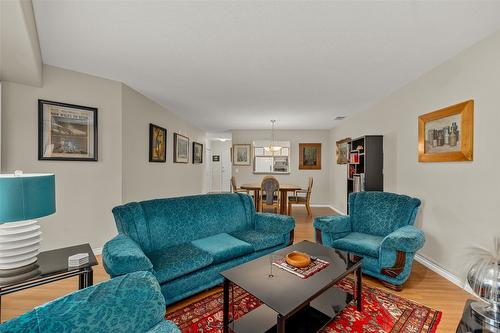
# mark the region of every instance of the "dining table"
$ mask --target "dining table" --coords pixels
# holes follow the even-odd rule
[[[293,192],[303,189],[300,186],[291,184],[280,184],[279,187],[280,196],[279,194],[280,206],[280,214],[287,215],[288,211],[287,207],[288,203],[288,192]],[[240,188],[249,191],[253,191],[254,195],[254,202],[257,213],[260,211],[260,202],[261,198],[260,194],[261,190],[261,184],[253,183],[251,184],[244,184],[240,186]]]

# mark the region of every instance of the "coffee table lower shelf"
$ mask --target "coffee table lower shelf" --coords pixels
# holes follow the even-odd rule
[[[307,306],[293,315],[285,321],[285,331],[288,333],[304,333],[317,332],[330,323],[340,311],[342,311],[348,304],[354,300],[354,296],[335,287],[325,292],[314,300]],[[263,303],[257,308],[246,314],[233,322],[232,320],[228,325],[228,331],[232,333],[254,333],[258,332],[273,333],[277,332],[278,313]]]

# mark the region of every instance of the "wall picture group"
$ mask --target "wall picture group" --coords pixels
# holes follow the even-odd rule
[[[423,115],[419,117],[419,162],[440,162],[463,161],[469,161],[473,159],[473,120],[474,104],[473,99],[465,102],[454,105]]]
[[[166,162],[167,148],[167,130],[164,128],[154,124],[150,124],[149,129],[149,162]],[[189,138],[178,133],[174,133],[173,140],[174,147],[173,161],[176,163],[189,163]],[[193,142],[192,149],[192,164],[202,164],[204,151],[203,148],[203,144],[197,142]]]
[[[97,161],[98,157],[98,145],[97,108],[56,102],[44,100],[38,100],[38,159],[43,160],[86,161]]]

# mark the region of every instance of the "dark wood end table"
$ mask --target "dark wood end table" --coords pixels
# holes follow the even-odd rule
[[[8,294],[57,281],[75,276],[79,276],[78,289],[82,289],[93,285],[93,271],[92,267],[98,264],[97,260],[89,244],[82,244],[80,245],[42,252],[37,257],[37,262],[17,269],[9,270],[0,270],[0,323],[1,321],[1,297]],[[89,263],[76,267],[68,267],[68,257],[78,253],[89,253]]]
[[[348,253],[339,251],[308,241],[303,241],[266,256],[254,260],[223,272],[224,282],[223,327],[223,333],[235,332],[240,333],[272,332],[289,333],[316,332],[327,325],[351,302],[355,299],[358,311],[362,311],[362,279],[361,268],[362,260],[355,262],[351,260]],[[292,251],[300,251],[324,260],[330,263],[327,267],[306,279],[301,278],[277,267],[272,267],[272,276],[270,276],[272,259],[285,256]],[[262,305],[237,320],[230,320],[229,316],[230,302],[230,291],[232,285],[237,285],[262,301]],[[355,296],[338,289],[335,284],[351,273],[356,273]]]

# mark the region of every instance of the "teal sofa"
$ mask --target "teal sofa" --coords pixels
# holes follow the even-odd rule
[[[0,327],[0,332],[19,333],[107,333],[111,332],[122,333],[132,332],[137,333],[177,333],[181,332],[174,323],[165,320],[165,302],[156,279],[150,272],[136,272],[83,289],[38,307],[27,313],[4,323]]]
[[[387,192],[360,192],[349,194],[349,216],[342,215],[319,217],[315,218],[314,222],[316,241],[330,247],[352,253],[355,259],[362,257],[363,272],[379,279],[388,287],[397,290],[401,290],[403,284],[409,277],[414,256],[417,251],[422,248],[425,241],[424,233],[414,226],[416,216],[421,203],[419,199]]]
[[[103,260],[106,271],[113,277],[136,271],[151,271],[159,282],[167,305],[224,282],[220,272],[275,251],[286,246],[292,242],[295,222],[292,217],[272,214],[256,213],[252,198],[248,195],[240,193],[190,196],[128,203],[114,208],[113,212],[119,234],[104,245],[103,252]]]

